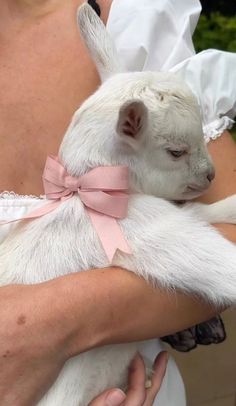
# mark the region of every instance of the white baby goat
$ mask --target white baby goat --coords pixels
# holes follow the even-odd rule
[[[190,90],[174,74],[162,73],[122,73],[111,41],[101,21],[88,5],[83,5],[78,14],[78,20],[82,35],[94,59],[104,84],[76,112],[63,140],[59,155],[69,174],[79,176],[98,166],[127,165],[130,170],[130,189],[132,193],[129,200],[128,217],[118,222],[132,250],[132,256],[117,251],[112,264],[125,268],[166,289],[175,289],[191,295],[196,295],[211,303],[216,307],[221,304],[230,305],[236,303],[236,250],[234,245],[226,240],[205,221],[236,221],[236,198],[232,197],[225,201],[208,206],[196,205],[180,208],[166,200],[188,200],[202,193],[209,185],[214,175],[214,170],[203,139],[201,120],[198,105]],[[35,220],[21,223],[0,247],[0,284],[17,283],[35,283],[47,280],[69,272],[109,266],[107,258],[80,198],[75,194],[72,198],[63,203],[53,212]],[[86,406],[92,398],[107,387],[121,386],[125,384],[127,367],[137,348],[136,343],[103,347],[80,355],[67,362],[56,382],[40,402],[39,406]]]

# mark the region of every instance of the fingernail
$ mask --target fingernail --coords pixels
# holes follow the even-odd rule
[[[116,389],[108,394],[105,400],[105,405],[108,406],[117,406],[121,405],[124,401],[126,397],[125,393],[119,389]]]

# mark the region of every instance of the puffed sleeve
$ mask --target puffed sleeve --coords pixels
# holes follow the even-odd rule
[[[178,73],[191,88],[197,97],[202,110],[203,126],[206,141],[219,135],[226,129],[231,127],[236,113],[236,54],[214,50],[207,50],[196,55],[192,40],[192,35],[195,29],[201,10],[201,6],[198,0],[114,0],[108,21],[108,28],[115,41],[118,53],[127,71],[157,70],[162,71],[172,71]]]
[[[129,71],[154,70],[167,70],[183,60],[194,54],[194,48],[192,42],[192,34],[196,26],[201,9],[200,4],[198,0],[144,0],[140,1],[134,0],[113,0],[112,6],[107,25],[107,27],[114,39],[120,56],[125,66]]]
[[[171,69],[173,72],[177,72],[189,86],[196,95],[202,110],[203,126],[204,134],[206,141],[217,138],[223,131],[232,127],[236,113],[236,54],[211,49],[202,52],[189,58]]]

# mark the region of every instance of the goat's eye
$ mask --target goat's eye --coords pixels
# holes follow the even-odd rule
[[[186,155],[186,151],[184,150],[167,150],[170,155],[175,158],[179,158],[183,156],[185,153]]]

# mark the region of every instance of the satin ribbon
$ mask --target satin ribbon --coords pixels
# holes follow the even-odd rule
[[[0,224],[5,224],[20,220],[37,218],[53,211],[64,201],[71,198],[76,192],[85,206],[94,227],[99,237],[106,254],[110,262],[111,262],[117,250],[118,249],[126,253],[131,254],[131,250],[127,242],[117,221],[117,219],[125,218],[127,214],[128,202],[128,168],[121,166],[112,166],[98,167],[79,177],[70,176],[57,157],[48,156],[43,175],[43,181],[46,198],[53,201],[48,204],[35,210],[29,214],[19,219],[1,222]]]

